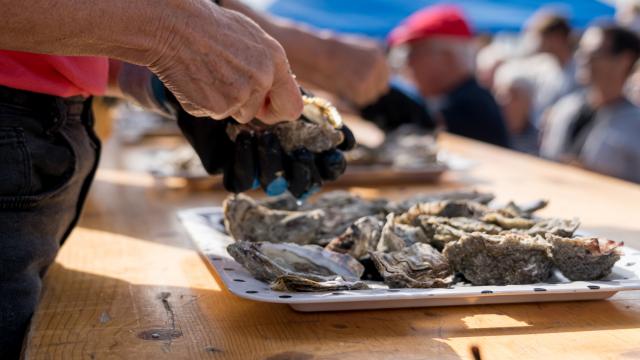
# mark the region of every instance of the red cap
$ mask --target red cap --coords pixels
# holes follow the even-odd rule
[[[458,7],[451,5],[438,5],[425,8],[414,13],[406,19],[390,33],[387,40],[390,45],[396,45],[435,36],[448,36],[464,38],[472,38],[472,32],[470,27],[462,12]]]

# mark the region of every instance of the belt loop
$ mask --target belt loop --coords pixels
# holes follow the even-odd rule
[[[67,107],[63,99],[56,97],[51,106],[52,107],[50,117],[51,127],[47,131],[48,133],[52,133],[56,131],[62,127],[65,123],[67,119]]]

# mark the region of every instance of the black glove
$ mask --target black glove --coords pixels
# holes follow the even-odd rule
[[[429,130],[434,130],[436,125],[424,104],[418,102],[398,88],[391,86],[389,91],[374,103],[360,109],[361,116],[384,130],[393,130],[402,125],[407,124],[416,124]]]
[[[227,133],[227,125],[236,123],[234,119],[215,120],[208,118],[198,118],[189,114],[180,107],[178,102],[167,92],[169,102],[174,107],[179,127],[200,158],[206,171],[211,174],[224,174],[223,183],[226,190],[237,193],[260,187],[270,196],[280,195],[288,189],[296,198],[303,198],[318,190],[324,181],[337,179],[346,169],[346,161],[342,153],[355,147],[355,139],[351,131],[344,124],[341,129],[345,140],[336,148],[315,154],[304,148],[296,149],[289,153],[285,153],[277,136],[268,130],[260,132],[240,132],[236,137],[235,142],[230,139]]]

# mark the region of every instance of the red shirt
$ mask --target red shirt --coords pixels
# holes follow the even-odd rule
[[[85,57],[44,55],[31,53],[0,50],[0,85],[17,89],[63,97],[100,95],[105,93],[108,81],[108,59],[101,57]]]

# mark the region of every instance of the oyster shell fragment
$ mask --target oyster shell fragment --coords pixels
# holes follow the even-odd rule
[[[371,257],[376,267],[384,279],[384,282],[391,288],[435,288],[448,287],[452,280],[452,278],[446,258],[439,252],[428,244],[420,243],[416,243],[399,251],[387,253],[383,252],[372,252]]]
[[[609,240],[597,238],[578,237],[576,238],[566,238],[550,234],[546,238],[552,244],[551,253],[554,264],[563,274],[567,278],[574,281],[585,281],[602,279],[610,274],[615,263],[620,259],[621,253],[619,248],[623,244]]]
[[[502,235],[490,235],[477,232],[463,236],[460,240],[448,243],[442,252],[455,272],[459,272],[474,285],[493,285],[526,284],[542,282],[549,278],[553,264],[548,254],[550,247],[549,243],[543,238],[513,233],[509,233]]]

